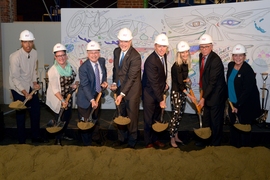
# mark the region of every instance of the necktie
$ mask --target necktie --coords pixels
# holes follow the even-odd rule
[[[161,61],[164,66],[164,59],[165,58],[161,57]]]
[[[95,66],[95,71],[96,85],[96,90],[98,93],[101,92],[100,79],[100,75],[98,65],[98,63],[96,63]]]
[[[164,60],[164,56],[163,58],[162,56],[161,61],[163,65],[165,76],[166,74],[166,68]]]
[[[202,56],[201,64],[200,71],[200,78],[199,85],[201,89],[202,87],[202,75],[204,70],[205,56]]]
[[[123,51],[121,54],[121,57],[119,63],[119,68],[122,64],[122,60],[123,61],[125,55]]]
[[[123,60],[125,55],[123,51],[121,54],[121,57],[119,63],[119,67],[121,67],[122,63]],[[121,85],[120,80],[119,78],[117,85],[119,88]]]

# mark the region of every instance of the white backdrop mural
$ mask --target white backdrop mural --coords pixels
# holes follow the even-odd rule
[[[118,31],[124,27],[129,28],[133,34],[133,46],[138,50],[141,55],[142,61],[142,73],[144,61],[153,50],[155,37],[160,33],[164,33],[169,37],[168,68],[169,73],[168,84],[171,84],[170,69],[172,64],[174,63],[177,43],[182,40],[186,41],[191,45],[192,63],[192,68],[189,75],[192,80],[192,86],[198,96],[198,53],[199,55],[198,41],[199,37],[205,33],[209,34],[213,37],[214,45],[214,51],[219,54],[224,64],[226,74],[228,62],[231,60],[231,54],[232,47],[238,43],[242,43],[247,49],[247,61],[254,69],[257,74],[258,88],[262,87],[262,78],[261,73],[265,72],[269,73],[270,59],[270,7],[269,3],[256,1],[257,2],[233,3],[198,6],[164,9],[62,9],[61,32],[61,39],[68,49],[69,61],[78,68],[81,62],[85,61],[87,56],[86,51],[86,44],[92,40],[99,42],[101,46],[101,56],[106,59],[106,65],[108,72],[108,82],[112,84],[113,49],[118,46],[117,35]],[[113,99],[108,90],[103,108],[115,108]],[[193,108],[189,104],[185,112],[194,113]],[[171,108],[168,96],[167,98],[167,111]],[[270,83],[267,79],[267,88],[269,88]],[[269,109],[270,102],[266,107]]]

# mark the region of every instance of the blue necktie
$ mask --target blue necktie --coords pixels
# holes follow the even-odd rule
[[[98,63],[96,63],[95,66],[95,71],[96,85],[96,90],[98,93],[101,92],[100,79],[100,75],[98,65]]]
[[[122,63],[123,60],[125,55],[123,51],[121,54],[121,57],[119,63],[119,67],[121,67]],[[121,85],[120,80],[119,78],[117,85],[119,88]]]
[[[122,60],[123,61],[125,55],[124,52],[122,52],[121,57],[119,63],[119,68],[122,64]]]

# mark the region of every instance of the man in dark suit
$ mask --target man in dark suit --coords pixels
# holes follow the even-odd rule
[[[167,78],[167,58],[166,54],[169,44],[167,36],[165,34],[161,34],[156,37],[154,46],[155,50],[153,53],[149,55],[145,62],[144,67],[142,82],[142,86],[143,96],[142,94],[144,113],[144,138],[147,148],[150,148],[156,146],[160,147],[164,147],[164,144],[157,139],[157,134],[152,128],[152,124],[161,117],[161,110],[167,106],[163,97],[164,92],[169,88],[166,82]]]
[[[221,59],[216,53],[212,51],[213,47],[213,43],[212,38],[207,33],[201,36],[199,41],[201,53],[199,54],[200,74],[200,88],[202,91],[202,97],[197,105],[204,107],[203,114],[203,127],[210,127],[212,133],[210,145],[213,146],[219,146],[221,143],[223,131],[224,113],[226,97],[227,97],[227,91],[224,73],[224,67]]]
[[[118,35],[119,43],[119,47],[116,48],[113,53],[114,57],[113,76],[113,83],[110,89],[117,92],[117,97],[115,103],[120,105],[120,115],[129,117],[131,121],[127,126],[117,125],[118,129],[118,141],[114,143],[114,146],[124,145],[122,144],[128,143],[127,147],[131,148],[135,148],[137,141],[138,124],[139,112],[139,108],[141,92],[141,57],[139,53],[132,47],[132,34],[130,30],[126,28],[124,28],[119,31]]]
[[[107,82],[107,71],[105,65],[105,59],[100,57],[100,47],[98,43],[94,41],[92,41],[87,44],[87,49],[88,59],[80,66],[79,71],[80,83],[77,95],[77,99],[78,111],[82,121],[86,121],[89,117],[93,107],[95,110],[92,116],[93,120],[97,120],[101,104],[101,101],[97,102],[96,103],[95,99],[100,91],[101,93],[101,87],[106,89],[108,85]],[[81,135],[82,139],[85,146],[90,146],[92,142],[92,139],[100,143],[99,128],[99,122],[97,121],[94,127],[88,130],[81,131]]]

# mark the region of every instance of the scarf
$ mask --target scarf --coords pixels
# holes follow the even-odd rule
[[[67,61],[67,66],[66,64],[65,68],[63,68],[59,65],[57,61],[55,60],[54,66],[55,65],[57,70],[61,77],[62,76],[71,76],[72,72],[72,70],[71,66]]]

